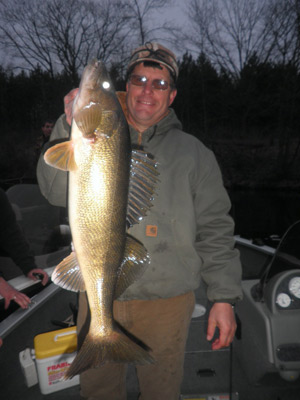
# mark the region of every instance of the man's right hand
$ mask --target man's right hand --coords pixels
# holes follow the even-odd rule
[[[10,303],[12,300],[16,302],[21,308],[26,309],[27,309],[31,301],[29,297],[13,288],[11,285],[2,278],[0,278],[0,293],[3,298],[4,298],[5,302],[5,309],[9,308]]]
[[[74,88],[76,89],[72,89],[64,98],[64,111],[66,115],[66,119],[67,123],[71,126],[72,118],[72,109],[74,100],[78,92],[79,88]]]

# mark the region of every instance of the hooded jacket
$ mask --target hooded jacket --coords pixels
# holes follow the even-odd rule
[[[238,251],[234,247],[234,222],[228,214],[231,206],[229,198],[223,184],[221,173],[213,153],[196,138],[182,131],[182,126],[171,108],[169,114],[155,125],[142,133],[136,131],[130,126],[130,134],[133,147],[138,147],[153,155],[158,164],[159,181],[152,207],[145,218],[138,224],[129,229],[129,233],[142,242],[149,252],[151,262],[142,277],[128,288],[118,300],[169,298],[195,290],[203,279],[207,285],[207,296],[210,301],[231,302],[241,299],[241,268]],[[37,176],[41,191],[53,205],[66,206],[66,173],[47,166],[41,157],[38,164]],[[51,135],[51,140],[68,137],[63,115],[58,121]]]

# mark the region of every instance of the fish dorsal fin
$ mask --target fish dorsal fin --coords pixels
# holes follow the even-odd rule
[[[72,252],[71,254],[61,261],[61,262],[55,269],[52,274],[51,278],[54,283],[59,286],[67,290],[78,292],[79,291],[85,291],[85,285],[80,269],[75,253],[76,252]]]
[[[119,270],[117,283],[115,293],[115,298],[118,298],[128,287],[142,276],[145,270],[150,262],[150,258],[147,251],[143,245],[143,244],[131,236],[127,234],[126,244],[125,248],[124,257],[123,261]]]
[[[47,164],[61,170],[66,171],[72,171],[76,169],[76,164],[74,156],[74,149],[73,145],[71,141],[65,141],[65,142],[57,144],[49,148],[44,154],[44,158]]]
[[[139,150],[133,150],[132,154],[130,176],[129,192],[127,212],[127,224],[131,226],[139,222],[146,214],[152,204],[153,197],[155,193],[155,186],[159,180],[158,177],[159,173],[157,169],[157,162],[151,158],[150,155],[143,151]]]

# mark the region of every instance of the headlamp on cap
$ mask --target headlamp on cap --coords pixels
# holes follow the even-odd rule
[[[146,44],[139,47],[133,51],[127,68],[127,74],[133,69],[136,64],[147,61],[154,62],[166,67],[170,73],[175,83],[177,79],[179,70],[177,63],[175,54],[165,47],[157,43],[153,42],[154,43],[147,42]]]

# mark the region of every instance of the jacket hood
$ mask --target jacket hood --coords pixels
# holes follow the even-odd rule
[[[176,115],[174,110],[171,108],[169,108],[169,113],[161,120],[156,124],[150,127],[142,133],[144,140],[149,141],[153,138],[154,135],[162,135],[172,129],[177,129],[181,130],[182,129],[182,125],[180,121],[178,119]],[[137,134],[139,133],[133,126],[129,125],[129,127],[131,135]]]

